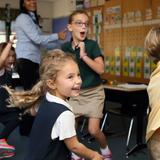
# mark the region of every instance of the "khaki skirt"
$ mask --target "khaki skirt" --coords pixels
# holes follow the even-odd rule
[[[100,86],[87,89],[82,89],[79,96],[71,98],[70,97],[69,104],[72,106],[73,110],[74,113],[76,117],[83,116],[93,118],[102,118],[103,114],[103,109],[104,105],[105,95],[103,85],[100,85]]]

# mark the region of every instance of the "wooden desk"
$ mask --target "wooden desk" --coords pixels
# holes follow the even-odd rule
[[[136,85],[130,88],[125,88],[114,85],[104,85],[105,92],[106,96],[106,101],[110,101],[120,103],[122,107],[122,113],[129,114],[127,115],[135,116],[137,120],[136,133],[136,145],[126,153],[126,156],[128,156],[132,153],[145,147],[147,145],[143,144],[143,120],[147,110],[148,104],[148,95],[146,89],[146,87],[136,87]]]

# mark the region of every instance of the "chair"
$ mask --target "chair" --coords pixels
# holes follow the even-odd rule
[[[116,103],[108,102],[109,103],[105,103],[104,110],[104,115],[102,120],[101,129],[103,132],[108,116],[109,115],[111,115],[109,114],[119,116],[125,118],[123,117],[128,118],[130,119],[130,121],[127,137],[126,143],[126,147],[128,150],[130,140],[133,127],[133,126],[135,119],[135,115],[127,112],[128,113],[123,112],[123,109],[121,105]],[[132,107],[135,109],[136,106],[133,105]]]
[[[136,118],[134,113],[128,113],[128,112],[126,113],[124,112],[122,106],[120,104],[116,103],[108,102],[110,103],[105,103],[103,113],[104,111],[104,115],[101,122],[101,131],[103,131],[105,126],[107,123],[107,119],[110,114],[113,115],[119,116],[125,118],[123,117],[130,118],[130,122],[128,131],[127,136],[126,145],[126,149],[129,150],[129,144],[130,140],[133,127],[134,121],[135,123],[135,118]],[[88,143],[92,143],[91,142],[94,138],[89,135],[89,133],[83,133],[84,131],[85,126],[87,122],[87,118],[84,118],[82,124],[81,129],[80,127],[80,132],[82,135],[82,139],[86,139],[84,138],[89,137],[88,139]],[[131,112],[136,109],[136,106],[134,105],[131,107],[133,108]]]

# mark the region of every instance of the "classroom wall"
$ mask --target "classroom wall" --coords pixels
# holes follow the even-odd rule
[[[47,0],[41,1],[38,0],[37,7],[38,15],[39,13],[42,18],[42,22],[41,24],[43,27],[43,31],[47,33],[51,33],[52,31],[52,19],[54,18],[53,11],[53,6],[54,2],[50,1],[45,1]],[[19,0],[0,0],[0,8],[5,8],[5,6],[7,3],[10,4],[11,8],[14,9],[19,9]],[[56,11],[58,7],[59,9],[58,3],[56,6]],[[0,32],[2,31],[0,28]]]
[[[54,2],[48,1],[38,1],[38,13],[44,18],[56,18],[65,17],[69,15],[75,8],[75,2],[77,1],[73,0],[55,0]],[[0,7],[5,7],[6,2],[7,3],[11,4],[12,9],[13,8],[18,9],[19,5],[19,0],[0,0]]]
[[[37,9],[39,14],[42,16],[40,17],[47,18],[51,18],[55,17],[53,15],[53,2],[49,2],[41,1],[43,2],[38,1]],[[10,4],[11,6],[11,8],[18,9],[19,7],[19,0],[0,0],[0,7],[3,8],[4,8],[6,3]]]
[[[3,8],[4,8],[6,3],[7,3],[11,4],[12,8],[18,8],[18,0],[0,0],[0,7]]]
[[[57,18],[64,17],[68,16],[76,7],[75,8],[76,4],[75,6],[75,0],[55,0],[53,4],[53,18]]]
[[[153,61],[153,60],[148,57],[146,52],[144,48],[144,41],[147,34],[150,29],[155,26],[159,26],[160,22],[160,0],[150,0],[152,1],[140,0],[142,1],[136,0],[132,1],[126,0],[109,0],[111,1],[106,1],[103,7],[103,22],[102,26],[103,30],[103,34],[102,38],[104,43],[102,45],[105,55],[105,73],[103,78],[105,79],[114,81],[115,80],[123,82],[144,83],[148,83],[149,81],[150,75],[156,66]]]
[[[42,16],[40,17],[47,18],[59,18],[68,16],[76,7],[75,8],[76,4],[76,1],[74,0],[54,0],[56,1],[51,2],[53,1],[38,1],[38,13]],[[6,3],[7,3],[11,4],[11,8],[18,9],[19,7],[19,0],[0,0],[0,7],[3,8],[4,8]]]

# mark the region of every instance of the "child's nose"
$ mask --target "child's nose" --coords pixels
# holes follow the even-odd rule
[[[77,84],[82,84],[82,81],[80,77],[78,77],[76,81]]]

